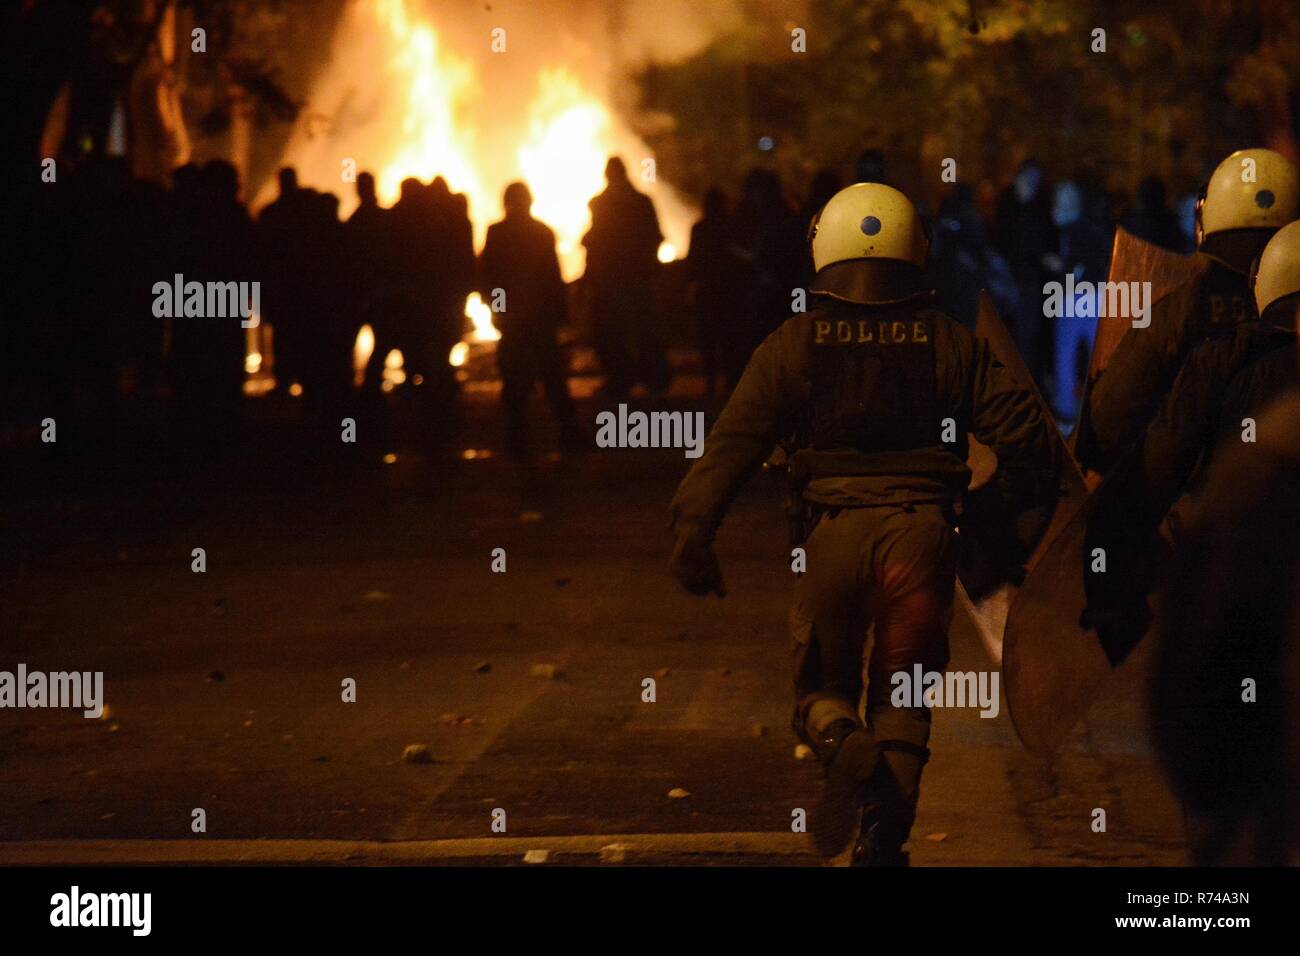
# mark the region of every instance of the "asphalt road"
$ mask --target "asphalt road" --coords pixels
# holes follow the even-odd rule
[[[0,669],[104,671],[108,714],[96,721],[68,711],[0,709],[0,862],[180,861],[525,863],[665,863],[820,863],[790,821],[817,796],[817,767],[795,757],[785,618],[792,578],[775,482],[761,475],[739,500],[718,541],[729,597],[698,600],[681,593],[667,575],[666,505],[687,464],[679,450],[598,450],[521,471],[503,457],[495,394],[472,391],[457,422],[435,443],[407,433],[389,447],[315,439],[286,409],[258,406],[258,442],[238,457],[190,466],[153,447],[110,469],[62,457],[50,446],[30,446],[12,459],[23,481],[2,508],[15,547],[4,559],[0,611]],[[1185,862],[1182,816],[1151,757],[1140,697],[1146,654],[1137,654],[1054,760],[1037,759],[1020,748],[1006,714],[983,720],[972,710],[938,712],[912,849],[914,865],[1141,865]],[[988,668],[980,643],[960,625],[953,629],[952,669]],[[697,408],[688,379],[671,402]],[[207,572],[191,571],[192,548],[206,549]],[[402,759],[411,744],[426,747],[424,763]],[[491,570],[494,548],[505,548],[506,572]],[[1091,829],[1096,807],[1107,810],[1106,832]],[[656,701],[642,701],[645,678],[655,679]],[[206,833],[191,831],[197,808],[206,814]],[[589,424],[600,407],[589,398],[580,405]],[[356,702],[342,700],[347,678],[356,681]],[[495,810],[504,811],[505,833],[492,831]]]

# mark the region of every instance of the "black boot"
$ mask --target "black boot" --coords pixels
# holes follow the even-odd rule
[[[929,757],[929,750],[917,743],[896,739],[887,739],[876,742],[882,756],[876,767],[875,775],[868,785],[868,797],[864,803],[858,835],[851,858],[850,866],[900,867],[909,865],[909,856],[902,848],[909,838],[915,815],[921,772]]]
[[[852,836],[859,809],[866,798],[868,782],[876,771],[879,755],[872,734],[854,721],[844,719],[831,723],[819,738],[817,751],[826,771],[822,800],[814,810],[812,832],[815,845],[821,855],[831,858],[844,850]]]
[[[869,802],[863,809],[858,837],[853,848],[850,865],[854,867],[905,867],[909,865],[909,855],[902,850],[910,829],[889,817],[879,803]]]

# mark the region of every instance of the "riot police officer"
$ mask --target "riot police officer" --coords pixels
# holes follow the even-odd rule
[[[1164,611],[1152,689],[1153,736],[1175,790],[1186,806],[1194,860],[1201,865],[1295,865],[1300,859],[1300,722],[1295,705],[1300,658],[1296,652],[1300,626],[1296,584],[1300,563],[1300,540],[1294,531],[1300,519],[1300,390],[1292,388],[1257,415],[1257,442],[1235,442],[1215,456],[1204,487],[1199,519],[1180,548],[1161,602]],[[1262,253],[1253,289],[1262,324],[1295,330],[1300,311],[1300,222],[1279,230]],[[1296,352],[1279,350],[1274,361],[1296,367]],[[1243,679],[1248,676],[1258,696],[1243,701]]]
[[[860,865],[904,865],[930,735],[930,709],[891,704],[891,676],[920,664],[924,671],[943,671],[948,657],[947,635],[957,562],[956,505],[971,477],[965,463],[968,430],[999,456],[996,487],[1007,500],[1031,498],[1055,487],[1056,456],[1045,415],[1030,386],[1016,383],[983,342],[933,305],[924,281],[928,242],[916,210],[904,194],[881,183],[855,184],[832,196],[809,230],[815,269],[810,310],[789,318],[759,346],[706,441],[704,452],[679,486],[671,507],[676,543],[670,568],[693,594],[723,593],[723,581],[711,543],[732,498],[783,437],[797,435],[791,473],[802,476],[800,492],[816,519],[805,545],[807,570],[798,580],[791,620],[795,650],[795,732],[816,751],[826,771],[824,795],[812,819],[814,840],[822,853],[831,857],[845,848],[859,825],[852,860]],[[865,721],[858,716],[868,627],[875,633],[866,668]]]
[[[1090,503],[1084,552],[1092,555],[1099,548],[1107,555],[1109,571],[1087,575],[1088,615],[1113,663],[1120,661],[1147,632],[1152,617],[1146,602],[1160,570],[1158,528],[1181,495],[1194,486],[1198,468],[1203,473],[1219,449],[1253,438],[1255,416],[1273,399],[1298,383],[1295,356],[1294,295],[1300,288],[1300,221],[1279,230],[1264,249],[1252,281],[1260,318],[1207,337],[1188,357],[1150,425],[1097,489]],[[1171,536],[1176,544],[1185,517],[1174,523]]]
[[[1192,350],[1210,334],[1256,317],[1247,281],[1250,265],[1278,229],[1300,216],[1300,171],[1285,156],[1267,148],[1235,151],[1219,164],[1203,189],[1197,203],[1195,233],[1198,255],[1204,261],[1197,277],[1154,304],[1149,326],[1129,328],[1102,375],[1089,387],[1080,421],[1076,452],[1081,465],[1104,476],[1147,427]]]

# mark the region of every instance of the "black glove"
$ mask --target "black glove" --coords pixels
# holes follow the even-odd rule
[[[719,598],[725,597],[725,593],[721,569],[711,543],[696,537],[684,536],[677,540],[670,563],[670,571],[689,593],[698,596],[705,596],[715,592]]]

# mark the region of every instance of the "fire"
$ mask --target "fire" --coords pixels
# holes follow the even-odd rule
[[[472,341],[479,342],[492,342],[500,339],[500,333],[492,322],[490,307],[483,302],[478,292],[471,292],[467,299],[465,314],[473,323]]]
[[[359,330],[353,345],[353,355],[354,385],[359,387],[364,383],[365,373],[374,351],[376,344],[373,327],[365,323]],[[405,382],[404,357],[399,349],[391,349],[385,356],[383,366],[381,387],[386,391],[391,391],[395,386]]]
[[[557,64],[573,47],[534,46],[523,60],[512,47],[508,61],[490,53],[486,42],[476,46],[437,28],[430,18],[437,7],[412,0],[349,0],[342,27],[337,31],[331,64],[312,91],[313,115],[327,121],[302,123],[286,148],[283,163],[297,168],[302,184],[338,192],[340,156],[353,161],[357,170],[374,170],[380,202],[389,207],[399,198],[401,181],[411,176],[427,183],[437,175],[468,199],[477,249],[481,249],[488,225],[502,216],[502,192],[511,181],[526,181],[534,197],[533,214],[555,230],[562,273],[570,281],[581,276],[586,262],[581,240],[590,225],[589,200],[604,188],[604,165],[611,155],[621,155],[635,177],[654,156],[607,105],[601,88],[608,79],[581,58]],[[651,180],[637,185],[654,200],[666,238],[658,253],[661,261],[672,261],[686,244],[693,212],[665,183]],[[456,366],[467,364],[471,345],[487,345],[499,339],[488,306],[473,293],[464,307],[473,329],[447,359]],[[363,329],[356,342],[357,369],[362,369],[375,345],[372,330]],[[356,207],[356,195],[344,189],[339,210],[345,218]],[[385,361],[385,380],[390,388],[402,370]],[[271,200],[275,188],[268,182],[255,205]],[[269,351],[250,342],[248,353]],[[564,26],[550,36],[564,36]]]
[[[411,176],[426,182],[439,175],[468,198],[477,240],[481,243],[487,224],[502,215],[501,194],[511,180],[526,181],[534,197],[533,214],[555,230],[562,271],[567,281],[581,276],[586,255],[580,241],[590,225],[589,200],[604,188],[604,167],[609,156],[626,152],[639,163],[647,150],[619,129],[607,106],[568,68],[555,66],[539,69],[526,109],[516,111],[509,102],[493,102],[486,111],[478,100],[480,78],[473,63],[444,49],[433,26],[413,16],[406,0],[370,0],[372,14],[387,32],[394,52],[384,67],[391,86],[401,101],[401,135],[378,171],[377,186],[381,201],[389,205],[398,198],[401,180]],[[494,124],[517,128],[515,143],[501,158],[500,151],[477,135],[477,125],[486,114]],[[659,255],[664,262],[675,258],[675,247],[667,242]],[[482,337],[484,327],[467,305],[467,313]],[[494,332],[479,341],[496,339]]]
[[[377,178],[377,190],[382,201],[389,205],[397,199],[401,181],[409,176],[428,180],[441,174],[454,190],[466,193],[473,209],[491,205],[468,154],[472,151],[472,128],[457,120],[469,107],[474,85],[474,74],[470,64],[443,51],[431,26],[411,20],[404,0],[374,0],[374,14],[390,33],[396,52],[386,68],[404,99],[401,140],[395,156],[385,164]]]
[[[568,273],[574,273],[583,259],[581,240],[590,225],[590,211],[586,203],[603,188],[605,164],[610,153],[606,137],[611,120],[603,105],[586,95],[577,80],[561,68],[543,72],[539,79],[539,95],[530,108],[529,139],[518,148],[519,165],[534,197],[533,214],[556,230],[559,256]]]

